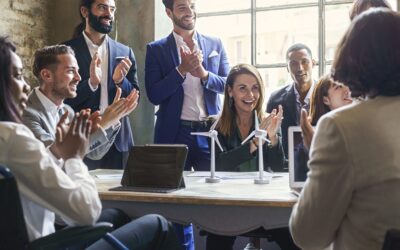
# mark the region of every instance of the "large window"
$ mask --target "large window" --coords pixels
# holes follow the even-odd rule
[[[336,46],[350,23],[349,16],[352,0],[227,0],[197,0],[196,3],[198,15],[197,30],[205,34],[216,36],[222,39],[231,65],[242,63],[250,63],[256,66],[259,70],[267,87],[267,94],[290,81],[286,68],[285,55],[287,48],[296,43],[303,43],[309,46],[317,63],[314,72],[314,79],[330,70]],[[390,1],[393,8],[397,9],[397,0]]]

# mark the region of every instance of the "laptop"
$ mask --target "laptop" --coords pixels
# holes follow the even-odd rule
[[[293,126],[288,128],[288,142],[289,172],[290,188],[293,189],[303,188],[305,182],[307,177],[308,169],[307,165],[309,158],[308,151],[305,147],[303,143],[301,128],[300,126]]]
[[[122,177],[121,184],[122,186],[110,189],[110,191],[127,191],[144,192],[167,193],[172,192],[185,187],[183,176],[183,171],[188,151],[187,145],[177,144],[152,144],[148,145],[134,146],[132,150],[130,151],[128,161]]]

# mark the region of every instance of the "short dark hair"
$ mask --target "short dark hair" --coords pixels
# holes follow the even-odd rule
[[[57,57],[58,55],[69,54],[75,56],[75,54],[72,48],[66,45],[54,45],[50,46],[47,46],[43,48],[36,51],[34,55],[34,59],[32,69],[33,73],[39,81],[41,83],[40,72],[42,69],[51,67],[58,64],[59,62],[58,58]]]
[[[400,94],[400,14],[385,8],[373,8],[358,16],[354,19],[344,36],[338,45],[334,61],[332,67],[332,76],[335,80],[343,83],[349,87],[355,97],[366,95],[370,97],[374,97],[378,95],[389,96],[396,96]]]
[[[165,8],[167,8],[171,10],[173,10],[173,8],[174,0],[162,0],[163,4],[164,4]]]
[[[289,55],[291,52],[300,50],[305,49],[311,58],[312,58],[312,53],[309,47],[304,44],[300,43],[297,43],[289,47],[286,53],[286,60],[289,60]]]
[[[372,7],[382,7],[391,9],[391,7],[389,3],[385,0],[355,0],[353,4],[352,8],[350,12],[350,20],[352,20],[357,16],[363,12],[367,10]]]
[[[16,51],[15,45],[10,41],[8,37],[0,37],[0,121],[20,122],[20,116],[16,106],[15,105],[13,99],[13,94],[11,91],[11,81],[12,77],[11,68],[12,62],[11,64],[12,58],[11,60],[12,52]]]

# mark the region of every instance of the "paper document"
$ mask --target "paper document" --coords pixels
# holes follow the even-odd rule
[[[253,179],[259,176],[259,172],[258,171],[256,172],[215,172],[215,176],[219,178],[227,180],[232,179]],[[210,172],[200,171],[202,172],[194,172],[187,175],[186,177],[208,177],[210,176]],[[271,173],[264,171],[264,177],[267,178],[272,178],[274,175]]]
[[[96,174],[95,177],[101,180],[111,180],[120,179],[118,180],[122,179],[122,174]]]

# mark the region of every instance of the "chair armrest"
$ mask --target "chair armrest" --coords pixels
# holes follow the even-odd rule
[[[113,230],[112,223],[102,222],[94,225],[88,226],[81,226],[69,227],[49,235],[33,241],[29,244],[28,249],[38,249],[42,250],[59,249],[64,248],[70,246],[77,245],[90,244],[100,239],[108,232]]]

